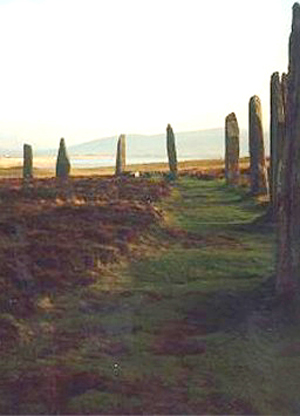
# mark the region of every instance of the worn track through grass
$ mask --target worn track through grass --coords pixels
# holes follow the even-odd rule
[[[0,405],[1,413],[20,414],[247,414],[297,413],[299,409],[297,394],[300,378],[294,369],[299,363],[299,349],[294,329],[285,332],[284,342],[279,321],[269,308],[273,288],[267,283],[274,270],[274,231],[271,224],[261,224],[257,219],[264,214],[265,208],[247,195],[244,190],[227,189],[222,181],[202,181],[186,177],[178,181],[169,197],[155,204],[158,212],[163,212],[163,220],[140,232],[139,245],[132,239],[128,256],[118,263],[104,265],[96,279],[85,285],[77,285],[46,293],[38,298],[37,311],[26,319],[17,318],[13,324],[18,326],[20,341],[4,352],[1,359],[1,386]]]

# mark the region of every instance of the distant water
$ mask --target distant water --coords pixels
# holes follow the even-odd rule
[[[88,159],[84,158],[82,159],[78,158],[74,159],[70,158],[71,165],[74,167],[79,168],[89,168],[106,167],[110,167],[115,166],[115,158],[113,159],[108,159],[110,158],[105,159],[101,158],[97,159],[98,158]],[[166,161],[159,158],[153,158],[149,159],[141,158],[128,158],[126,161],[127,164],[151,163],[163,162]]]
[[[106,167],[110,167],[115,166],[115,158],[106,158],[108,159],[101,158],[97,159],[97,158],[88,159],[84,158],[74,158],[70,157],[70,161],[72,166],[78,168],[89,168]],[[168,163],[167,158],[161,157],[130,157],[126,159],[126,165],[137,164],[163,163]],[[179,156],[178,160],[181,161],[193,160],[200,159],[197,155],[189,156],[181,158]],[[202,157],[201,159],[206,159],[215,158],[217,157],[208,157],[204,158]]]
[[[72,159],[72,157],[70,157],[70,161],[72,166],[78,168],[89,168],[106,167],[110,167],[115,166],[115,158],[98,158],[100,159],[94,158],[90,159],[84,158],[76,158]],[[163,158],[157,157],[158,158],[153,157],[151,158],[127,158],[126,161],[127,164],[154,163],[165,162],[167,161]]]
[[[83,159],[79,158],[72,159],[74,158],[70,157],[71,166],[78,168],[88,168],[103,167],[107,167],[114,166],[115,162],[115,160],[108,158],[98,158],[100,159],[94,158],[90,159],[82,158]]]
[[[99,158],[95,157],[90,158],[86,157],[81,158],[77,156],[75,157],[70,156],[70,162],[72,167],[77,168],[86,168],[109,167],[114,167],[116,162],[114,157],[110,158],[100,157]],[[166,158],[157,156],[159,157],[126,157],[126,164],[137,164],[160,163],[167,162]],[[35,168],[42,168],[55,169],[56,162],[56,158],[45,158],[42,157],[34,159],[33,163]],[[17,158],[11,159],[7,159],[8,165],[22,166],[23,160],[22,158]],[[190,159],[196,159],[194,157]]]

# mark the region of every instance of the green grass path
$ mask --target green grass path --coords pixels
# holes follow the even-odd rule
[[[154,225],[149,235],[141,237],[140,254],[132,257],[131,262],[119,264],[109,269],[92,285],[50,298],[41,299],[41,310],[37,320],[24,324],[24,344],[1,363],[3,376],[27,372],[27,386],[42,373],[47,375],[34,391],[26,391],[26,378],[17,402],[3,389],[0,396],[3,414],[12,408],[19,414],[142,414],[298,414],[300,407],[298,396],[300,377],[295,369],[300,362],[300,337],[292,331],[282,338],[276,322],[259,311],[261,286],[274,272],[274,229],[256,220],[265,213],[265,208],[246,195],[244,190],[227,189],[222,181],[205,181],[183,178],[174,188],[170,197],[159,204],[165,218],[160,226]],[[32,337],[32,328],[38,328],[39,337]],[[292,354],[288,348],[293,345]]]

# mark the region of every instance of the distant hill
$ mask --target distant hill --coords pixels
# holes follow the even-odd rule
[[[178,160],[201,159],[224,158],[224,128],[214,128],[214,129],[180,132],[175,132],[175,136]],[[161,134],[149,135],[130,134],[126,135],[126,151],[128,163],[145,163],[167,161],[166,142],[166,133]],[[91,156],[99,160],[94,164],[108,165],[112,165],[115,161],[117,143],[118,135],[94,140],[71,146],[68,146],[68,139],[67,142],[67,149],[70,156],[74,163],[80,163],[79,158],[87,156]],[[9,156],[22,157],[22,145],[15,146],[11,140],[11,146],[7,146],[7,142],[3,141],[0,145],[0,154]],[[248,156],[248,137],[246,129],[241,129],[240,134],[240,156]],[[33,149],[34,156],[56,156],[58,148],[53,149]],[[265,146],[267,156],[269,153],[269,147],[268,134],[266,134],[266,142]]]
[[[215,128],[215,129],[181,132],[175,133],[175,137],[177,149],[178,158],[183,159],[200,158],[204,159],[224,157],[224,128]],[[150,135],[127,134],[126,139],[127,159],[147,159],[164,160],[167,158],[166,147],[166,134]],[[115,136],[106,138],[100,139],[68,147],[69,156],[92,156],[101,155],[112,158],[115,156],[118,136]],[[247,155],[248,150],[247,135],[247,130],[241,130],[241,155]]]

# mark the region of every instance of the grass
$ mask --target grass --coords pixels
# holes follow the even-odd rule
[[[38,300],[38,313],[27,318],[17,318],[16,323],[20,328],[20,341],[2,355],[1,362],[2,380],[5,386],[0,393],[0,413],[21,414],[234,414],[299,414],[298,394],[300,379],[297,369],[300,363],[300,328],[282,326],[280,318],[268,308],[269,280],[274,274],[274,231],[272,226],[260,220],[266,210],[265,206],[249,196],[245,189],[228,189],[222,180],[206,181],[184,176],[174,185],[171,195],[154,204],[163,214],[163,219],[140,236],[139,245],[133,241],[129,258],[103,268],[93,283],[41,294]]]

